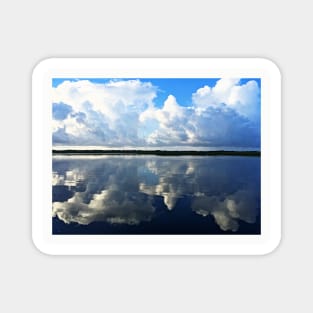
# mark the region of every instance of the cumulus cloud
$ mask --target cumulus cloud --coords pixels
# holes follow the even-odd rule
[[[257,82],[252,79],[241,85],[240,79],[222,78],[213,87],[203,86],[190,95],[190,105],[182,106],[177,100],[175,95],[169,94],[161,107],[155,103],[158,93],[158,87],[149,82],[137,80],[112,80],[105,83],[94,83],[88,80],[70,81],[65,81],[53,89],[53,123],[52,127],[54,145],[97,145],[118,147],[129,146],[137,147],[142,146],[148,147],[159,146],[227,146],[258,147],[260,143],[260,91]]]
[[[199,110],[208,108],[209,107],[220,107],[223,105],[229,109],[233,109],[237,113],[245,117],[250,120],[256,121],[260,114],[260,92],[258,84],[253,79],[244,84],[239,85],[240,79],[229,79],[225,78],[219,80],[213,88],[206,86],[198,89],[192,96],[193,102]]]
[[[152,101],[156,96],[156,88],[149,82],[143,83],[138,80],[116,81],[110,81],[104,84],[93,83],[87,80],[82,80],[73,82],[65,81],[54,89],[52,96],[55,110],[60,109],[61,105],[65,103],[70,109],[70,114],[58,114],[59,118],[53,120],[53,140],[54,144],[83,145],[110,145],[114,146],[135,145],[142,143],[137,136],[139,114],[148,106],[152,105]]]

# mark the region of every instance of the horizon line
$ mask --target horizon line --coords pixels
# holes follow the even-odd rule
[[[254,150],[208,150],[204,151],[194,150],[152,150],[130,149],[95,149],[91,150],[89,149],[85,150],[79,149],[72,149],[56,150],[52,149],[52,154],[66,154],[70,155],[72,154],[79,155],[77,154],[90,155],[113,154],[126,154],[157,155],[189,155],[201,155],[205,156],[216,155],[228,155],[249,156],[260,156],[262,151]]]

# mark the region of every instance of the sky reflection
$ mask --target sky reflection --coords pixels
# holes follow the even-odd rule
[[[101,223],[103,233],[136,233],[136,228],[139,233],[204,233],[208,234],[216,232],[211,224],[217,225],[220,232],[240,233],[245,224],[257,225],[250,232],[259,234],[260,230],[258,223],[260,212],[260,157],[193,157],[121,156],[107,156],[99,158],[78,158],[65,156],[53,158],[53,175],[52,179],[53,193],[52,215],[67,225],[82,225],[89,227]],[[114,227],[108,230],[108,224]],[[78,228],[77,233],[82,229]]]

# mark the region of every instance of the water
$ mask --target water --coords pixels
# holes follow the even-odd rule
[[[52,189],[53,199],[52,210],[53,234],[260,234],[260,157],[219,156],[181,156],[175,157],[153,156],[135,156],[108,155],[104,156],[53,156],[53,168]]]

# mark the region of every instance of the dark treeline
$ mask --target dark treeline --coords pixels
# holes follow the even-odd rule
[[[191,151],[193,150],[185,151],[179,151],[157,150],[77,150],[68,149],[64,150],[52,150],[52,154],[65,154],[82,155],[80,154],[89,155],[115,154],[127,154],[150,155],[173,156],[189,155],[200,156],[215,156],[219,155],[230,156],[260,156],[262,152],[258,151],[229,151],[225,150],[209,151]]]

